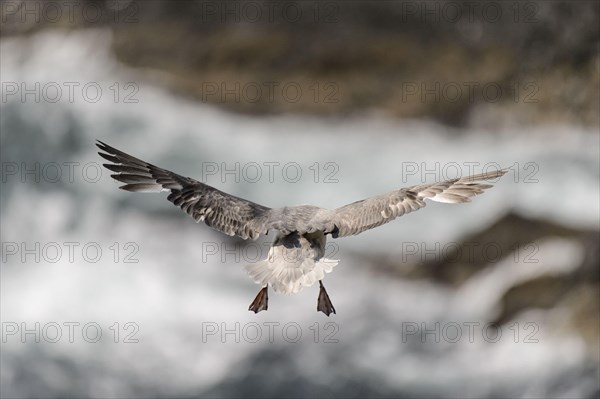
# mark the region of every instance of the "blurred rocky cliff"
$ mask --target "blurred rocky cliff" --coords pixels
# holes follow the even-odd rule
[[[549,1],[507,2],[487,0],[479,1],[357,1],[313,2],[173,1],[84,0],[71,13],[64,9],[57,18],[56,11],[37,1],[25,1],[3,8],[2,35],[25,33],[42,28],[67,28],[110,26],[114,31],[113,49],[119,60],[140,70],[140,74],[155,83],[159,82],[177,93],[241,112],[254,113],[276,113],[289,112],[327,115],[376,112],[404,118],[431,118],[453,126],[525,125],[565,123],[587,126],[599,126],[599,49],[600,3],[592,1]],[[36,8],[54,17],[36,21],[21,10]],[[306,95],[297,97],[298,89]]]

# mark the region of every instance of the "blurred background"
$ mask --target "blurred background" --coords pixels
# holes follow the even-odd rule
[[[599,4],[594,1],[172,1],[1,1],[0,41],[2,96],[0,117],[2,181],[1,200],[1,396],[7,398],[54,397],[442,397],[597,398],[600,394],[599,156],[600,97]],[[491,190],[468,205],[435,204],[361,235],[328,243],[328,256],[341,262],[324,282],[338,313],[329,318],[315,311],[316,286],[291,297],[271,293],[269,310],[256,315],[245,310],[260,288],[249,280],[242,266],[266,257],[272,234],[253,243],[226,237],[192,220],[159,195],[120,191],[96,153],[96,138],[155,164],[267,206],[310,204],[332,208],[392,189],[504,167],[510,170]]]

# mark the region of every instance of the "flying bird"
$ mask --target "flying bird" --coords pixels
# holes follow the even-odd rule
[[[324,258],[327,235],[336,238],[351,236],[382,225],[403,215],[424,208],[427,200],[446,203],[465,203],[470,201],[470,197],[480,194],[493,185],[481,183],[505,175],[506,169],[434,183],[396,189],[387,193],[362,200],[332,210],[310,205],[271,208],[231,195],[191,178],[182,176],[129,155],[98,140],[99,155],[111,163],[102,164],[113,173],[111,177],[123,183],[121,189],[133,192],[152,192],[169,191],[167,199],[194,219],[230,236],[237,236],[243,239],[255,239],[271,230],[275,230],[277,234],[265,260],[246,266],[246,270],[252,279],[262,287],[248,309],[256,313],[268,309],[268,288],[272,287],[276,293],[294,294],[319,282],[317,310],[329,315],[336,312],[322,281],[326,273],[330,273],[340,260]]]

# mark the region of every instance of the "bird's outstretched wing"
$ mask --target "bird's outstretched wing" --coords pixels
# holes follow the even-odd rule
[[[262,233],[267,233],[270,208],[252,202],[226,193],[191,178],[182,176],[167,170],[148,163],[114,148],[98,140],[97,147],[101,150],[98,154],[110,162],[103,166],[115,173],[110,176],[125,184],[119,188],[134,192],[149,192],[170,191],[167,199],[194,218],[196,222],[204,221],[207,225],[230,236],[236,235],[244,239],[250,238],[255,239]]]
[[[436,202],[455,203],[469,202],[471,197],[482,193],[493,185],[480,182],[497,178],[505,174],[506,169],[492,172],[430,184],[426,184],[403,188],[381,195],[368,198],[364,200],[355,202],[333,210],[329,216],[327,233],[331,233],[334,238],[355,235],[372,228],[385,224],[405,214],[422,208],[426,205],[425,198]]]

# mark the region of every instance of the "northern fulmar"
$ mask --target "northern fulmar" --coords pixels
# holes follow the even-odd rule
[[[426,207],[425,199],[446,203],[468,203],[471,197],[482,193],[493,185],[481,183],[505,175],[506,169],[433,183],[401,188],[349,204],[332,210],[310,205],[271,208],[231,195],[191,178],[182,176],[129,155],[98,140],[99,155],[111,162],[103,165],[113,173],[111,177],[123,183],[121,189],[133,192],[152,192],[169,191],[167,199],[194,219],[230,236],[237,236],[243,239],[255,239],[271,230],[275,230],[277,234],[266,259],[246,266],[246,270],[252,279],[262,287],[248,309],[256,313],[268,309],[268,286],[278,293],[293,294],[318,282],[320,289],[317,302],[317,310],[329,315],[336,312],[322,282],[325,274],[330,272],[340,261],[324,258],[327,235],[336,238],[351,236],[382,225],[408,213]]]

